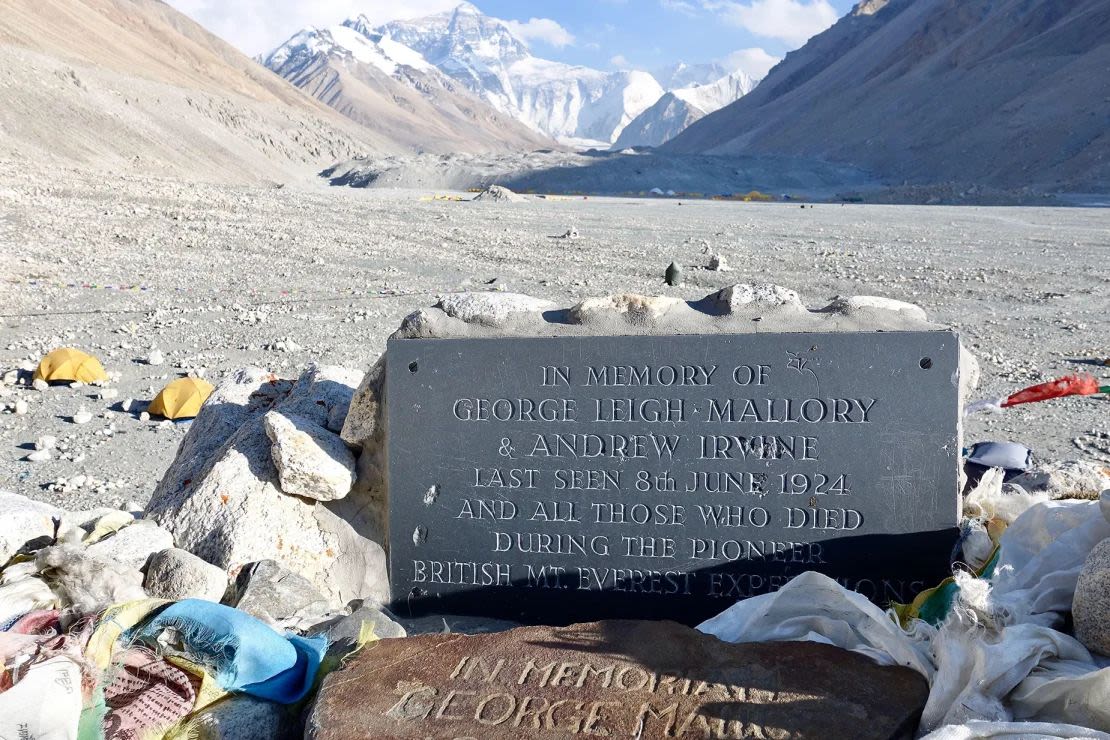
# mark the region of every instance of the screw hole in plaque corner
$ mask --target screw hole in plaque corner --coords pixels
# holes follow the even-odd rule
[[[417,587],[413,587],[410,591],[408,595],[408,599],[417,599],[422,597],[425,593],[422,588]]]
[[[408,364],[408,368],[410,373],[414,373],[418,372],[419,366],[417,361],[413,361]]]
[[[922,357],[919,362],[919,367],[926,370],[932,368],[933,364],[933,360],[929,357]]]
[[[415,528],[412,537],[414,545],[418,546],[424,543],[427,538],[427,529],[421,525]]]

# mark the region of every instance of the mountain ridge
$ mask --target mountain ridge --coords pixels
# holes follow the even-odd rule
[[[999,188],[1030,187],[1077,191],[1110,188],[1110,100],[1104,84],[1110,73],[1110,0],[1080,0],[1066,5],[1045,0],[872,0],[857,5],[848,15],[784,59],[750,95],[697,121],[663,147],[674,154],[771,154],[813,157],[867,168],[892,183],[964,182]],[[1069,111],[1067,122],[1059,120],[1059,111]]]
[[[7,103],[0,107],[0,158],[48,167],[90,167],[124,173],[174,175],[188,179],[238,181],[274,180],[309,174],[335,160],[370,152],[400,152],[393,141],[364,130],[275,76],[179,12],[157,0],[8,0],[0,17],[0,85]]]
[[[372,131],[398,139],[414,151],[447,153],[528,149],[548,146],[553,143],[512,119],[493,110],[415,52],[369,26],[364,16],[355,16],[336,26],[304,28],[272,51],[257,58],[258,62],[315,98]]]

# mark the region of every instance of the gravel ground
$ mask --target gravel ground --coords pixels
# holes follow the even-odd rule
[[[92,177],[69,171],[4,174],[0,189],[0,372],[32,364],[53,346],[73,345],[95,353],[118,378],[106,388],[0,388],[0,487],[73,509],[147,501],[188,425],[141,420],[138,412],[166,381],[191,370],[217,381],[224,372],[251,363],[291,376],[311,361],[364,368],[383,350],[385,339],[406,313],[433,302],[437,292],[506,288],[570,304],[585,297],[625,291],[697,297],[734,282],[769,282],[796,289],[810,306],[823,306],[833,295],[872,294],[918,302],[934,320],[956,326],[982,363],[985,378],[978,397],[999,396],[1053,376],[1085,369],[1110,376],[1110,369],[1079,363],[1110,355],[1110,210],[1083,209],[771,204],[579,198],[477,203],[431,200],[431,191],[346,189],[311,183],[276,189],[187,184],[172,180]],[[1020,440],[1044,459],[1110,459],[1110,402],[1101,397],[1055,401],[973,418],[966,426],[968,440]],[[58,438],[50,461],[25,461],[43,434]],[[662,272],[673,259],[686,267],[684,286],[664,286]],[[704,270],[711,252],[723,255],[730,272]],[[83,425],[73,421],[83,406],[94,418]],[[146,362],[155,347],[165,356],[163,365]],[[579,239],[554,239],[574,227]]]

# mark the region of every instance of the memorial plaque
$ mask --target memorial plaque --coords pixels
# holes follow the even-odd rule
[[[958,339],[951,331],[390,340],[387,353],[388,475],[390,498],[390,566],[393,606],[399,613],[472,613],[553,624],[607,617],[666,617],[693,624],[743,598],[775,590],[802,571],[818,570],[879,603],[908,600],[946,575],[959,519]]]
[[[309,740],[564,740],[578,736],[659,740],[663,738],[792,740],[848,737],[858,740],[912,738],[929,694],[928,681],[914,670],[900,666],[879,666],[869,657],[829,645],[806,642],[729,643],[672,622],[626,620],[553,627],[529,627],[475,637],[443,633],[371,642],[325,678],[307,721],[304,736]]]

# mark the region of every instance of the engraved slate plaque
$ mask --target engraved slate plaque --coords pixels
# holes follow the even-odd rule
[[[555,624],[610,617],[671,618],[693,624],[746,597],[774,590],[805,569],[820,571],[881,604],[906,600],[945,577],[959,519],[958,340],[954,332],[898,332],[390,340],[387,355],[388,473],[390,497],[390,563],[393,606],[400,614],[468,613]]]

